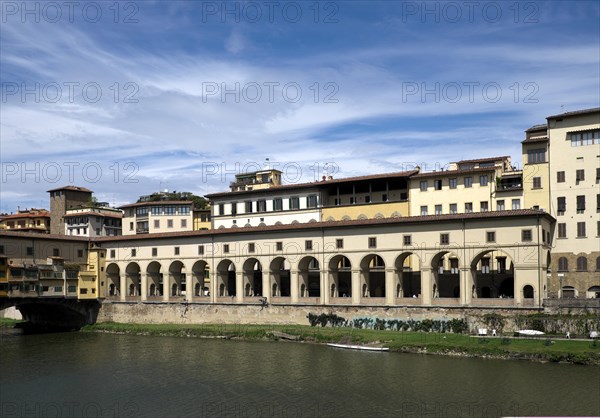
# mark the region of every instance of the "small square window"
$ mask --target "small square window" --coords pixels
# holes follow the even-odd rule
[[[495,232],[493,231],[490,231],[486,232],[486,242],[495,242],[496,240],[495,236]]]
[[[136,257],[137,253],[136,249],[131,249],[131,257]]]
[[[557,174],[557,183],[564,183],[565,181],[565,171],[558,171]]]
[[[434,189],[437,190],[442,190],[442,181],[441,179],[437,179],[435,180],[434,181]]]
[[[312,240],[306,240],[305,243],[305,250],[311,250],[313,249],[313,245]]]
[[[577,225],[577,237],[579,238],[586,237],[586,223],[584,222],[578,222]]]
[[[81,249],[77,251],[78,257],[78,258],[82,258],[83,256],[83,249],[82,251]]]
[[[203,255],[205,254],[205,250],[204,245],[199,245],[198,248],[198,255]]]
[[[185,219],[181,219],[181,228],[187,228],[187,220]]]
[[[405,246],[409,246],[412,245],[412,236],[410,235],[404,235],[403,238],[403,243]]]
[[[464,187],[467,188],[471,188],[472,186],[472,177],[465,177],[464,180]]]
[[[156,247],[155,247],[153,248],[152,249],[152,256],[155,257],[156,257],[158,252]]]
[[[420,209],[421,216],[425,216],[428,215],[428,207],[426,206],[421,206]]]
[[[180,247],[174,247],[174,255],[179,255],[180,253]]]
[[[457,205],[455,202],[454,204],[450,204],[450,214],[456,214],[457,212]]]
[[[522,241],[525,242],[531,242],[532,240],[532,230],[528,229],[526,230],[522,230]]]
[[[376,248],[377,246],[377,241],[376,237],[369,237],[368,240],[368,247],[371,248]]]
[[[116,256],[116,250],[112,249],[110,251],[110,258],[113,258],[113,260]]]
[[[276,242],[276,251],[283,251],[283,243],[281,242]]]
[[[248,252],[250,253],[254,253],[255,251],[255,243],[249,243],[248,246]]]
[[[343,239],[336,239],[336,248],[338,249],[342,249],[343,247]]]
[[[423,191],[427,191],[428,187],[428,182],[426,181],[420,181],[420,190]]]
[[[480,202],[480,211],[483,212],[487,212],[488,210],[488,203],[487,201],[484,201]]]
[[[567,232],[566,223],[559,223],[558,226],[558,238],[566,238],[567,236]]]
[[[449,188],[452,189],[456,189],[457,187],[457,180],[456,178],[453,178],[449,179]]]
[[[440,244],[443,245],[449,245],[450,242],[449,237],[449,233],[444,233],[440,234]]]
[[[465,213],[469,213],[473,212],[473,206],[472,202],[466,202],[465,205]]]
[[[442,205],[435,205],[435,215],[441,215],[442,213]]]
[[[167,222],[167,227],[169,228],[173,228],[173,221],[172,219],[168,219]]]
[[[224,244],[223,247],[223,253],[229,253],[230,249],[229,244]]]
[[[541,177],[533,177],[533,188],[536,189],[540,188],[542,187],[541,182]]]
[[[480,185],[481,186],[487,186],[489,181],[488,176],[486,175],[481,175],[479,179]]]
[[[154,220],[154,228],[160,228],[160,220]]]

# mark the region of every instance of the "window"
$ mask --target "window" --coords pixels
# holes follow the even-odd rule
[[[100,235],[100,228],[96,228],[95,231],[96,235]]]
[[[343,239],[336,239],[336,248],[338,249],[342,249],[343,247]]]
[[[161,215],[162,211],[162,207],[160,206],[153,206],[152,205],[151,210],[152,215]]]
[[[472,186],[472,177],[465,177],[464,180],[464,187],[467,188],[471,188]]]
[[[565,171],[558,171],[557,174],[557,183],[564,183],[565,181]]]
[[[488,203],[487,201],[484,201],[480,202],[480,211],[483,212],[487,212],[488,210]]]
[[[489,274],[490,272],[490,259],[489,257],[485,257],[481,259],[481,273],[485,274]]]
[[[437,190],[442,190],[442,181],[441,179],[437,179],[435,180],[434,181],[434,189]]]
[[[172,219],[168,219],[167,222],[167,227],[169,228],[173,228],[173,221]]]
[[[245,213],[252,213],[252,201],[246,201],[245,204]]]
[[[181,228],[187,228],[187,220],[185,219],[181,219]]]
[[[137,253],[137,250],[135,249],[131,249],[131,257],[136,257]]]
[[[532,240],[532,230],[530,229],[526,229],[528,230],[522,230],[522,241],[525,242],[531,242]]]
[[[427,206],[421,206],[420,209],[421,216],[425,216],[428,215],[428,210]]]
[[[581,256],[577,258],[577,271],[582,272],[584,272],[588,270],[587,262],[587,258],[583,256]]]
[[[558,215],[563,215],[566,210],[566,197],[558,197],[557,200],[557,209]]]
[[[450,242],[449,237],[449,233],[444,233],[440,234],[440,244],[443,245],[449,245]]]
[[[600,168],[596,168],[596,184],[600,184]]]
[[[600,221],[597,221],[597,231],[596,235],[599,236],[600,236]]]
[[[600,257],[599,255],[596,259],[596,269],[594,270],[599,271],[600,271]]]
[[[512,205],[512,210],[519,210],[520,208],[520,199],[512,199],[511,203]]]
[[[586,223],[584,222],[578,222],[577,225],[577,237],[586,237]]]
[[[384,193],[383,195],[382,193],[382,202],[387,202],[388,200],[388,195]]]
[[[160,220],[154,220],[154,228],[160,228]]]
[[[442,213],[442,205],[435,205],[435,215],[441,215]]]
[[[130,222],[129,227],[130,231],[133,231],[134,229],[134,223],[132,222]]]
[[[452,189],[456,189],[457,187],[457,180],[456,178],[453,178],[449,179],[449,188]]]
[[[219,215],[224,215],[224,204],[222,203],[218,205]]]
[[[599,212],[600,212],[600,194],[597,194],[597,206],[596,211]]]
[[[233,216],[237,215],[237,202],[232,202],[231,205],[231,215]]]
[[[174,247],[174,255],[179,255],[180,253],[180,247]]]
[[[78,250],[77,253],[78,258],[82,258],[83,256],[83,250]]]
[[[542,187],[541,184],[541,177],[533,177],[533,187],[534,189],[538,189]]]
[[[276,251],[282,251],[283,249],[283,243],[281,242],[276,242]]]
[[[489,231],[487,232],[486,233],[486,242],[495,242],[495,231]]]
[[[566,238],[567,236],[566,223],[559,223],[558,226],[558,238]]]
[[[368,240],[368,247],[371,248],[376,248],[377,246],[377,241],[376,237],[369,237]]]
[[[312,240],[306,240],[305,243],[305,250],[309,251],[313,249],[313,245]]]
[[[299,209],[299,197],[291,197],[289,200],[290,209],[293,210]]]
[[[497,200],[497,209],[498,211],[502,211],[505,210],[505,201],[503,200]]]
[[[199,245],[198,248],[198,255],[203,255],[205,254],[205,250],[204,245]]]
[[[428,181],[420,181],[420,190],[423,191],[427,191],[428,187]]]
[[[528,164],[542,163],[545,162],[545,155],[546,151],[542,148],[543,149],[536,149],[528,150],[527,153],[527,160]]]
[[[355,198],[354,197],[350,197],[350,204],[354,204],[355,202]]]
[[[229,253],[230,249],[229,244],[224,244],[223,247],[223,253]]]
[[[136,208],[136,216],[147,216],[148,214],[148,207],[140,207]]]
[[[466,202],[465,205],[465,213],[471,213],[473,210],[473,206],[472,202]]]
[[[190,206],[185,205],[187,206],[179,206],[178,209],[178,214],[181,215],[189,215],[190,213]]]
[[[371,201],[371,197],[369,196],[365,196],[365,203],[370,203]]]
[[[155,257],[157,256],[157,249],[158,248],[154,247],[151,252],[152,256]]]
[[[581,214],[585,212],[585,195],[580,195],[576,197],[577,207],[576,209],[578,214]]]
[[[60,256],[60,252],[58,248],[53,248],[53,255],[54,257],[58,257]]]
[[[457,204],[455,203],[451,204],[450,205],[450,213],[452,214],[456,214],[457,212]]]
[[[116,256],[116,250],[112,249],[110,251],[110,258],[115,258]]]
[[[486,175],[481,175],[479,178],[480,187],[481,186],[487,186],[489,181],[488,176]]]
[[[275,198],[273,201],[273,210],[276,211],[283,211],[282,198]]]
[[[600,144],[600,130],[594,130],[586,132],[569,133],[567,137],[570,137],[572,147],[582,146],[596,144]]]
[[[404,235],[403,238],[403,243],[405,246],[409,246],[412,245],[412,236],[410,235]]]
[[[176,207],[173,205],[166,205],[168,206],[164,206],[164,214],[167,215],[174,215],[176,211]]]
[[[566,257],[560,257],[558,261],[558,271],[568,271],[568,261]]]
[[[267,207],[266,200],[264,199],[263,199],[256,201],[257,205],[256,211],[259,212],[265,212],[267,211]]]
[[[0,245],[0,254],[4,254],[5,253],[5,249],[4,245]]]
[[[579,169],[577,170],[576,171],[576,184],[579,184],[580,181],[584,181],[585,179],[585,172],[583,169]]]
[[[307,207],[310,208],[316,208],[317,206],[317,195],[310,195],[308,196],[307,197]]]

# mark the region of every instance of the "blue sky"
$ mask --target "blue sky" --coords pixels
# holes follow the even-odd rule
[[[325,172],[340,177],[402,170],[415,164],[432,169],[463,158],[509,155],[520,165],[520,143],[528,126],[545,122],[545,116],[600,105],[600,9],[598,2],[314,2],[212,2],[186,1],[78,2],[73,7],[61,2],[1,2],[0,41],[1,52],[0,153],[2,168],[0,212],[13,212],[19,207],[48,207],[47,189],[74,183],[94,190],[99,200],[118,205],[135,201],[138,196],[163,189],[189,191],[200,194],[226,190],[236,171],[259,167],[268,157],[289,182],[316,180]]]

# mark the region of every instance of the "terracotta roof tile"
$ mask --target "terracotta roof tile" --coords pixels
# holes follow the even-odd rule
[[[592,108],[579,110],[575,111],[565,112],[561,114],[549,116],[545,119],[553,119],[567,117],[571,116],[587,114],[596,113],[600,113],[600,107],[596,107],[598,108]]]
[[[62,187],[48,190],[46,192],[62,191],[62,190],[75,191],[90,193],[94,193],[92,191],[86,188],[77,186],[70,185]]]

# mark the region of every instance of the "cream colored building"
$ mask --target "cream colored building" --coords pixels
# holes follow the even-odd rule
[[[552,296],[573,297],[600,297],[600,107],[555,115],[547,117],[547,133],[548,141],[546,158],[549,162],[550,191],[548,211],[556,218],[555,243],[552,256],[552,277],[550,283]],[[539,154],[545,148],[539,146]]]
[[[19,210],[14,214],[0,215],[0,230],[9,230],[27,232],[50,233],[50,212],[44,209],[35,209],[33,208],[28,210]]]
[[[123,235],[151,234],[156,233],[184,231],[189,231],[193,230],[193,202],[189,201],[148,201],[125,205],[119,208],[123,210],[122,231]]]
[[[122,225],[123,211],[107,207],[85,207],[87,208],[68,209],[64,215],[65,229],[65,235],[94,237],[99,236],[114,236],[122,234]]]
[[[540,239],[552,228],[553,220],[546,212],[527,210],[446,215],[435,217],[404,217],[262,227],[234,228],[176,233],[98,238],[96,242],[106,251],[106,282],[110,298],[125,301],[142,301],[228,303],[258,303],[261,297],[274,304],[462,306],[492,306],[501,307],[540,306],[545,294],[550,245]]]
[[[511,164],[509,156],[469,160],[464,160],[451,164],[447,170],[428,172],[420,172],[410,177],[410,216],[442,215],[446,214],[514,210],[522,209],[523,197],[522,172],[515,169]]]

